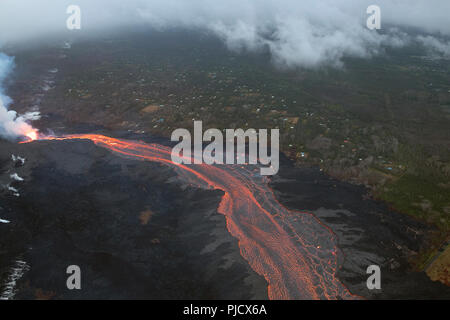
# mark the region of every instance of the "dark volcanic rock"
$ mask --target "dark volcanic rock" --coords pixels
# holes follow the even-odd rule
[[[225,217],[216,212],[222,192],[188,188],[184,189],[175,183],[166,183],[174,174],[169,168],[153,163],[124,159],[88,142],[77,141],[47,142],[22,145],[2,143],[0,158],[0,179],[7,179],[11,172],[17,172],[26,180],[18,186],[20,197],[14,197],[8,190],[1,193],[2,207],[0,218],[11,220],[11,224],[0,224],[0,253],[2,284],[6,281],[15,260],[24,260],[30,268],[19,281],[15,298],[33,299],[37,298],[70,299],[118,299],[236,299],[267,298],[267,284],[263,278],[254,273],[239,253],[238,243],[226,230]],[[82,276],[82,289],[70,291],[66,287],[66,268],[70,265],[80,265]],[[11,153],[15,153],[27,159],[23,168],[12,168]]]
[[[319,219],[331,228],[338,238],[338,246],[344,257],[342,266],[338,273],[338,277],[350,290],[354,294],[373,299],[450,299],[450,288],[438,282],[431,281],[424,272],[411,272],[408,262],[408,258],[413,252],[417,252],[425,240],[424,236],[431,227],[414,220],[405,215],[389,210],[385,204],[367,198],[368,191],[363,187],[344,183],[327,176],[315,168],[295,168],[287,161],[283,162],[278,176],[272,180],[272,185],[281,203],[294,210],[313,212]],[[366,270],[369,265],[378,265],[381,269],[381,290],[368,290],[366,285],[367,277]]]

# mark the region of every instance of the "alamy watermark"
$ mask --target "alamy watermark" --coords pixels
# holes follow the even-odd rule
[[[370,15],[366,21],[366,25],[369,30],[377,30],[381,29],[381,9],[379,6],[375,5],[371,5],[367,8],[366,13]]]
[[[69,30],[81,30],[81,10],[80,6],[76,5],[69,5],[66,10],[66,13],[70,15],[66,21],[66,25]],[[371,5],[366,8],[366,13],[370,15],[367,19],[366,24],[367,28],[371,30],[377,30],[381,29],[381,8],[377,5]]]
[[[265,167],[260,167],[260,174],[265,176],[270,175],[275,175],[279,169],[279,129],[270,129],[270,156],[268,152],[269,147],[268,140],[268,129],[262,129],[258,130],[252,129],[245,130],[241,129],[225,129],[225,144],[224,141],[224,135],[220,129],[208,129],[203,133],[202,121],[194,121],[194,137],[192,140],[191,133],[186,129],[176,129],[172,134],[171,141],[180,141],[172,150],[171,158],[174,163],[179,164],[227,164],[231,165],[236,164],[249,164],[254,165],[259,164]],[[212,142],[206,146],[203,150],[203,142]],[[192,153],[192,141],[194,153]]]
[[[80,30],[81,28],[81,8],[77,5],[71,5],[67,7],[66,13],[70,15],[67,19],[66,21],[66,25],[69,30]]]
[[[67,279],[66,281],[66,285],[69,290],[81,290],[81,270],[79,266],[77,265],[71,265],[67,267],[66,272],[66,273],[70,275]]]
[[[371,265],[367,268],[366,273],[370,275],[366,281],[366,285],[369,290],[381,290],[381,270],[379,266],[377,265]]]

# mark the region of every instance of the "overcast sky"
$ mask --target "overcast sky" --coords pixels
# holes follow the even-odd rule
[[[383,36],[366,28],[366,9],[368,5],[375,4],[381,6],[382,26],[394,25],[418,27],[423,31],[450,35],[450,0],[220,0],[44,0],[0,0],[0,43],[27,41],[31,38],[48,37],[57,32],[66,32],[67,7],[71,4],[79,5],[82,11],[82,29],[78,33],[91,35],[94,31],[109,30],[122,26],[144,24],[163,29],[172,27],[199,28],[211,31],[224,40],[230,49],[256,49],[268,46],[275,62],[287,66],[314,67],[324,65],[340,65],[341,58],[345,56],[367,57],[378,53],[382,45],[403,45],[412,39],[399,32]],[[448,43],[432,38],[416,38],[441,53],[450,53]]]

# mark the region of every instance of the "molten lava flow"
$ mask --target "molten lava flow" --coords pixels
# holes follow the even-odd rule
[[[22,127],[20,133],[20,134],[25,140],[19,143],[22,143],[20,144],[27,143],[40,139],[39,133],[40,132],[29,125],[27,124]],[[48,139],[44,137],[43,139]]]
[[[338,265],[338,251],[335,234],[310,213],[291,211],[282,206],[276,199],[268,184],[267,178],[259,175],[259,167],[232,165],[228,166],[196,165],[176,165],[171,160],[171,149],[161,145],[121,140],[99,135],[84,134],[40,139],[54,140],[87,139],[100,146],[127,157],[161,163],[173,167],[183,181],[193,185],[223,190],[224,195],[219,206],[219,212],[225,215],[229,232],[238,239],[241,254],[258,274],[264,276],[268,283],[269,299],[350,299],[354,297],[336,277]]]
[[[37,140],[38,138],[38,134],[37,130],[33,129],[33,130],[26,133],[25,134],[26,137],[31,141]]]

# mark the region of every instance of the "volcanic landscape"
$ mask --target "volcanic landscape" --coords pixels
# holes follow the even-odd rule
[[[450,298],[450,288],[439,282],[433,282],[424,272],[410,268],[410,259],[428,240],[435,227],[397,212],[369,196],[367,188],[334,179],[315,166],[294,166],[291,160],[283,156],[279,174],[269,178],[260,176],[257,166],[175,165],[170,160],[171,143],[161,127],[165,120],[152,113],[165,106],[154,104],[145,107],[147,112],[135,112],[134,107],[142,98],[135,98],[126,106],[120,92],[135,92],[130,79],[136,76],[124,71],[103,75],[112,79],[109,88],[107,79],[101,92],[84,92],[68,86],[64,79],[76,80],[78,61],[85,61],[93,74],[102,72],[93,67],[104,59],[106,64],[116,57],[126,66],[125,57],[141,56],[139,49],[123,45],[124,38],[108,38],[103,41],[111,56],[105,58],[105,50],[89,42],[49,43],[36,49],[32,45],[7,52],[16,57],[16,70],[6,90],[14,102],[11,108],[20,112],[39,110],[43,118],[32,125],[40,131],[37,137],[29,135],[20,141],[0,140],[0,185],[5,186],[0,193],[0,218],[10,223],[0,223],[0,297],[6,299],[276,299],[349,299]],[[66,267],[78,264],[83,272],[83,289],[70,291],[66,287]],[[366,268],[373,264],[381,265],[383,275],[382,290],[368,290]],[[171,95],[171,88],[157,82],[148,96]],[[113,103],[105,103],[107,95],[115,97]],[[87,81],[79,74],[78,82],[75,86]]]

